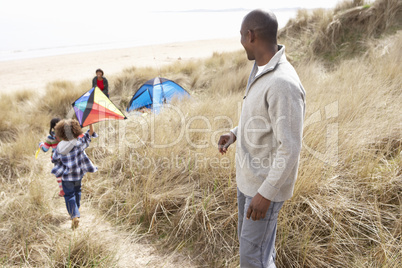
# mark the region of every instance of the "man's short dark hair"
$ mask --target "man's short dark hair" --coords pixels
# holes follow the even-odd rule
[[[272,11],[253,10],[245,16],[243,22],[245,30],[249,30],[254,32],[258,38],[267,42],[271,44],[277,44],[277,39],[278,23],[275,15]]]

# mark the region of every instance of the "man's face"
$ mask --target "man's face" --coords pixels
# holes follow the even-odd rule
[[[102,78],[103,74],[102,76],[102,72],[97,72],[96,74],[98,78]]]
[[[243,23],[240,31],[241,39],[240,41],[246,52],[248,60],[255,60],[255,58],[251,48],[250,36],[250,32],[245,28],[244,23]]]

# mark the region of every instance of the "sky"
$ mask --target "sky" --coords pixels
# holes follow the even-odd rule
[[[338,1],[332,0],[307,0],[303,1],[297,0],[282,0],[278,1],[256,0],[205,0],[199,1],[167,0],[147,1],[111,0],[71,0],[67,1],[49,0],[0,0],[0,19],[11,18],[15,18],[15,16],[23,16],[26,18],[61,18],[65,17],[78,18],[81,16],[96,16],[102,14],[118,13],[125,14],[136,13],[139,11],[180,11],[198,9],[229,9],[236,8],[253,9],[263,7],[267,7],[270,9],[302,7],[303,8],[315,8],[319,7],[326,8],[333,8]]]
[[[281,0],[277,1],[259,0],[203,0],[199,1],[167,0],[144,0],[140,1],[130,0],[71,0],[67,1],[53,0],[0,0],[0,60],[9,59],[22,51],[32,50],[53,49],[65,47],[88,46],[100,46],[104,49],[108,48],[127,47],[150,44],[233,37],[237,36],[242,19],[248,11],[257,8],[266,9],[315,8],[334,8],[338,1],[332,0],[304,0]],[[204,10],[227,10],[244,9],[240,12],[211,13],[195,12],[179,12],[181,11]],[[283,11],[278,18],[278,22],[286,23],[288,18]],[[84,48],[76,48],[78,52]],[[293,15],[296,11],[291,11]]]

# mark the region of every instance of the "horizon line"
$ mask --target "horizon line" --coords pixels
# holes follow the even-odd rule
[[[154,11],[152,12],[159,13],[187,13],[198,12],[202,13],[203,12],[207,13],[208,12],[217,12],[215,13],[224,12],[231,12],[250,11],[254,10],[256,9],[242,8],[231,8],[227,9],[196,9],[182,10],[178,10],[158,11]],[[308,8],[294,7],[291,7],[287,8],[281,8],[269,9],[272,11],[293,11],[301,9],[311,10],[317,8]]]

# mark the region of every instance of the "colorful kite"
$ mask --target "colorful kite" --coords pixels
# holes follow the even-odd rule
[[[75,101],[72,105],[75,111],[76,116],[81,126],[84,127],[97,122],[108,120],[118,120],[127,119],[125,116],[110,100],[98,87],[94,87],[83,95]]]

